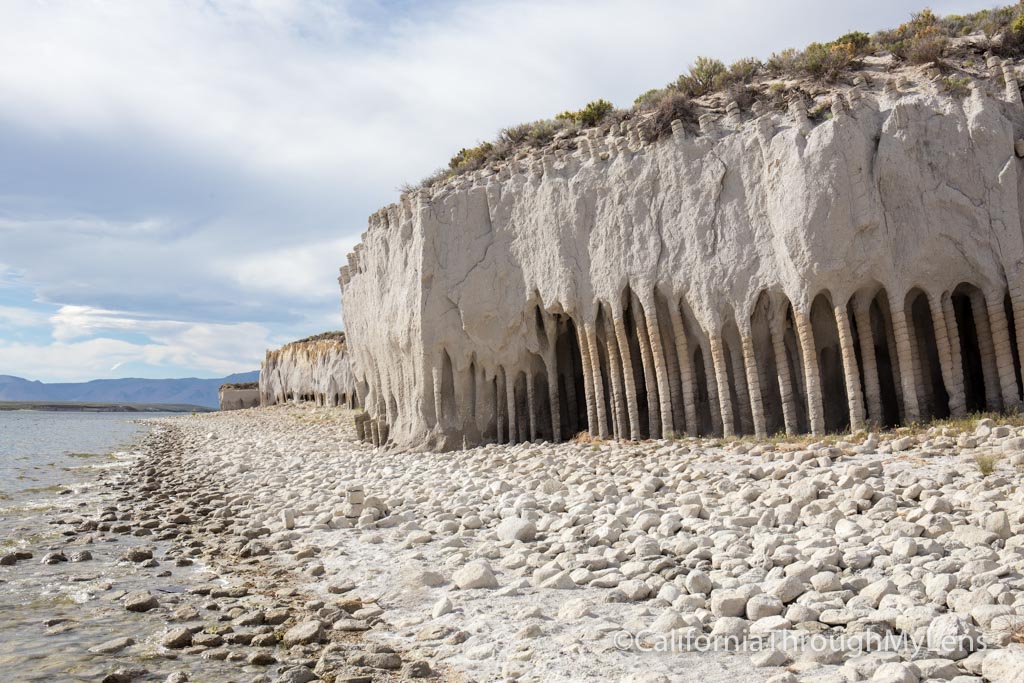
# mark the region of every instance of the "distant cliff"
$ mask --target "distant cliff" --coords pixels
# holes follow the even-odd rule
[[[258,380],[258,371],[253,371],[212,379],[185,378],[179,379],[151,379],[133,378],[96,380],[80,383],[44,383],[7,375],[0,375],[0,401],[23,401],[36,402],[59,401],[117,403],[159,403],[190,404],[211,407],[218,407],[218,390],[222,384],[251,382]]]
[[[285,345],[279,349],[268,351],[259,376],[260,398],[262,405],[273,405],[291,401],[298,402],[314,402],[321,405],[357,407],[356,385],[349,363],[345,332],[327,332]]]

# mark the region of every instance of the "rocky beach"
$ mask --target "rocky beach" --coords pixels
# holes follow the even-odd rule
[[[91,640],[65,653],[81,667],[24,680],[191,681],[523,680],[764,681],[1020,681],[1024,667],[1024,567],[1023,428],[997,419],[806,441],[686,439],[623,443],[584,438],[561,444],[491,445],[456,453],[391,452],[354,441],[352,412],[340,408],[277,407],[157,420],[136,452],[105,471],[92,491],[64,497],[49,517],[56,534],[34,553],[0,552],[0,580],[12,582],[43,574],[82,593],[56,619],[20,625],[55,644],[86,628]]]

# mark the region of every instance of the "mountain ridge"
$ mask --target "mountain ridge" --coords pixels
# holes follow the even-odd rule
[[[82,402],[191,404],[212,407],[218,407],[218,390],[221,384],[258,381],[259,370],[245,373],[237,373],[220,378],[207,379],[195,378],[152,379],[138,378],[99,379],[75,383],[46,383],[10,375],[0,375],[0,401],[65,401]]]

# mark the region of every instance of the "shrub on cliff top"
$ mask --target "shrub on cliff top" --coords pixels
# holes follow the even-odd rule
[[[690,97],[699,97],[707,94],[720,87],[722,78],[728,73],[724,63],[719,60],[703,56],[699,56],[686,74],[680,75],[674,84],[675,89]]]
[[[475,147],[461,149],[449,162],[449,168],[455,171],[465,172],[475,170],[481,167],[487,160],[489,154],[494,147],[492,143],[485,142]]]
[[[654,141],[672,133],[671,122],[675,120],[691,121],[695,118],[693,105],[689,97],[674,89],[661,91],[661,95],[655,99],[653,96],[646,101],[645,105],[654,111],[650,116],[643,120],[640,131],[646,141]]]
[[[571,122],[583,127],[593,127],[601,123],[604,118],[614,110],[614,105],[606,100],[601,99],[588,103],[583,109],[576,111],[567,111],[557,114],[555,119]]]

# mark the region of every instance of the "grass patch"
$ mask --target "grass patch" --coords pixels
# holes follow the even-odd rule
[[[985,477],[993,473],[1000,458],[1000,456],[993,454],[984,454],[978,453],[973,456],[979,471],[983,477]]]

